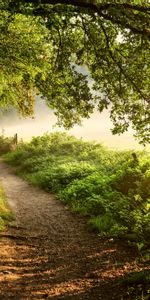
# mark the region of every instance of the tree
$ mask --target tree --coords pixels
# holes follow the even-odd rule
[[[46,60],[43,58],[46,56],[48,61],[50,58],[50,43],[46,44],[46,38],[48,42],[48,31],[43,24],[39,24],[39,18],[28,17],[24,16],[18,14],[14,16],[12,16],[6,12],[1,14],[1,50],[0,54],[1,76],[0,91],[1,99],[0,101],[1,107],[15,106],[24,116],[33,114],[34,106],[34,96],[36,92],[36,84],[35,86],[36,77],[39,73],[39,72],[43,71],[43,78],[44,76],[44,72],[46,69]]]
[[[33,1],[29,0],[19,1],[6,0],[1,2],[2,14],[7,16],[4,24],[8,29],[3,30],[2,54],[6,46],[6,41],[8,36],[7,46],[13,39],[9,34],[10,28],[14,27],[15,33],[22,28],[19,42],[15,49],[11,46],[4,63],[5,67],[12,60],[11,55],[15,57],[14,69],[16,74],[18,63],[23,59],[26,69],[19,65],[22,76],[20,82],[22,90],[22,84],[26,92],[39,93],[45,98],[49,106],[53,109],[58,118],[58,122],[68,128],[81,121],[81,117],[89,117],[95,107],[101,112],[105,108],[109,110],[114,125],[113,133],[121,133],[127,130],[130,124],[135,130],[140,142],[145,143],[150,142],[150,95],[149,91],[150,75],[150,6],[149,1],[129,1],[125,0],[120,3],[113,1],[49,0]],[[31,23],[35,24],[37,35],[32,31],[29,35],[23,33],[26,28],[31,27]],[[21,112],[26,108],[26,96],[22,97],[19,93],[21,101]],[[14,102],[20,105],[20,100],[16,98]],[[19,25],[19,29],[14,26],[14,22]],[[9,64],[10,75],[12,78],[12,71]],[[30,108],[30,97],[29,99],[27,106]],[[7,94],[3,102],[7,102]],[[26,114],[31,112],[27,109]],[[30,63],[33,58],[34,63]],[[29,42],[31,35],[31,44]]]

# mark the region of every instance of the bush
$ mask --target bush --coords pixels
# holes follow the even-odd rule
[[[55,192],[65,188],[65,187],[77,178],[83,178],[85,177],[96,170],[95,166],[93,166],[89,164],[84,162],[80,162],[80,164],[77,162],[71,162],[73,163],[68,163],[57,165],[53,164],[50,168],[50,166],[46,168],[41,171],[37,171],[36,173],[29,175],[27,175],[27,177],[30,181],[36,185],[40,185],[39,186],[51,191],[55,191]]]

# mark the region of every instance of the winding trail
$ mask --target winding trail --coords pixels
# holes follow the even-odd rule
[[[118,283],[118,279],[126,273],[131,271],[135,266],[135,255],[131,249],[124,248],[123,244],[113,242],[106,239],[101,239],[87,227],[86,220],[68,211],[66,207],[51,195],[37,188],[33,187],[20,178],[14,175],[11,167],[0,161],[0,180],[3,186],[10,206],[15,216],[15,220],[11,222],[9,226],[0,236],[0,299],[4,300],[15,299],[30,299],[34,300],[39,299],[65,299],[82,300],[80,299],[98,300],[121,299],[121,287]]]

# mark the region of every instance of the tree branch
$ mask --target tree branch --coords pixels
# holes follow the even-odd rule
[[[133,33],[138,34],[144,35],[148,37],[149,39],[150,37],[150,29],[142,28],[144,29],[134,27],[134,26],[130,24],[125,22],[126,21],[120,20],[117,18],[116,19],[111,16],[113,15],[109,15],[105,13],[101,12],[97,14],[100,14],[98,15],[104,18],[105,20],[109,20],[110,21],[114,24],[117,24],[123,26],[125,28],[130,29]]]
[[[135,10],[141,12],[150,12],[150,6],[148,3],[143,6],[141,5],[137,5],[125,3],[99,3],[99,1],[83,0],[43,0],[35,1],[37,2],[36,4],[34,0],[22,0],[24,1],[19,0],[14,2],[23,3],[32,3],[37,5],[42,4],[49,4],[53,5],[58,4],[62,4],[76,6],[84,8],[88,8],[97,12],[97,8],[102,10],[106,10],[110,8],[114,8],[119,9],[123,8],[124,9]]]
[[[121,65],[116,59],[113,54],[111,50],[109,42],[109,38],[108,37],[104,26],[103,25],[102,23],[101,26],[101,27],[105,36],[107,47],[107,48],[109,52],[110,56],[114,62],[118,67],[119,68],[121,73],[123,74],[127,81],[129,81],[141,97],[145,100],[147,100],[147,98],[145,96],[138,87],[132,79],[132,78],[127,75],[125,71]]]
[[[84,0],[73,0],[75,1],[69,0],[40,0],[36,1],[32,0],[19,0],[15,1],[13,0],[9,2],[8,9],[9,10],[13,9],[14,11],[22,13],[20,12],[22,11],[18,11],[19,7],[17,6],[21,5],[22,6],[26,4],[33,4],[33,15],[34,13],[34,7],[35,9],[35,14],[38,14],[42,16],[47,13],[48,14],[47,8],[42,7],[41,5],[48,4],[53,6],[59,4],[70,6],[77,8],[85,9],[84,13],[89,13],[91,12],[96,13],[105,20],[107,20],[115,24],[131,30],[132,32],[136,34],[140,34],[149,38],[150,38],[150,29],[145,27],[145,23],[144,21],[143,28],[141,28],[141,23],[139,27],[134,25],[129,22],[130,20],[130,16],[128,17],[127,15],[127,20],[125,20],[122,16],[122,12],[124,11],[128,11],[129,13],[137,11],[138,13],[137,15],[139,19],[139,13],[145,13],[147,16],[147,20],[149,20],[150,8],[150,7],[149,3],[148,3],[144,5],[137,5],[125,3],[99,3],[98,1]],[[119,12],[120,16],[119,18],[117,13],[115,18],[114,12],[114,9],[116,9],[116,12]],[[136,15],[135,13],[135,17],[136,19]]]

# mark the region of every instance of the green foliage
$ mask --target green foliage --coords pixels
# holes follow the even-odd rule
[[[109,233],[111,228],[112,228],[113,225],[114,227],[115,221],[111,218],[113,217],[107,214],[103,214],[105,215],[95,217],[89,221],[89,224],[92,225],[93,228],[98,230],[101,233],[105,234]]]
[[[54,191],[56,192],[66,187],[69,183],[73,181],[77,178],[81,179],[85,177],[89,174],[95,171],[95,167],[89,164],[84,162],[80,162],[80,164],[77,162],[67,162],[69,163],[62,164],[55,166],[55,165],[51,167],[47,168],[47,167],[41,171],[40,170],[35,173],[30,174],[32,175],[27,175],[27,177],[31,182],[44,188],[47,190]]]
[[[60,197],[66,201],[73,201],[77,199],[81,199],[81,200],[93,195],[93,194],[98,195],[104,195],[106,188],[108,188],[108,185],[106,181],[107,179],[108,181],[107,177],[101,177],[100,174],[96,173],[97,174],[93,173],[92,175],[88,176],[84,179],[80,180],[81,179],[77,179],[64,190],[60,196]]]
[[[123,278],[122,277],[121,282],[126,289],[126,294],[127,294],[124,298],[123,296],[123,300],[127,299],[127,295],[131,297],[128,299],[139,300],[148,300],[150,295],[150,290],[149,286],[150,280],[150,271],[148,270],[142,270],[144,271],[134,272],[133,272],[127,275]]]
[[[6,160],[11,163],[17,165],[17,172],[23,176],[32,183],[56,194],[59,199],[70,207],[70,209],[81,214],[88,216],[89,224],[95,229],[99,231],[101,235],[124,238],[136,244],[139,251],[143,249],[149,245],[150,226],[150,155],[144,152],[134,153],[130,151],[118,152],[111,151],[95,143],[88,143],[62,133],[57,133],[34,138],[28,143],[19,145],[16,151],[6,155]]]
[[[33,114],[34,106],[34,99],[36,91],[35,77],[42,69],[43,77],[46,67],[47,59],[50,58],[51,49],[50,40],[48,45],[47,42],[47,38],[48,32],[39,20],[39,18],[35,18],[19,14],[12,16],[7,12],[1,11],[1,21],[0,25],[1,35],[1,46],[0,65],[2,66],[1,71],[1,78],[0,91],[1,103],[0,105],[2,109],[7,109],[12,106],[14,107],[25,116]]]
[[[8,222],[8,221],[12,220],[13,217],[11,211],[10,213],[10,209],[7,207],[6,200],[4,193],[4,192],[1,186],[0,187],[0,231],[4,229],[4,227]]]
[[[149,25],[149,0],[137,1],[109,1],[105,0],[101,1],[44,1],[43,5],[41,1],[2,0],[0,5],[1,11],[1,44],[0,63],[1,67],[0,104],[1,108],[13,105],[24,115],[32,115],[34,108],[34,101],[35,95],[39,94],[46,100],[49,107],[53,109],[58,118],[58,124],[69,128],[76,124],[80,124],[83,117],[87,119],[96,108],[100,112],[109,108],[110,117],[114,125],[112,132],[116,134],[125,132],[131,124],[140,143],[150,143],[150,116],[149,87],[150,69],[149,40],[150,36]]]

